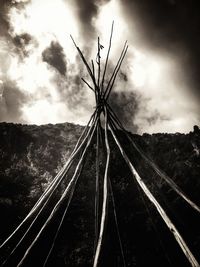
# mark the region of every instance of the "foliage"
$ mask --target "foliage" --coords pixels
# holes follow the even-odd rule
[[[33,125],[21,125],[0,123],[0,211],[3,215],[1,241],[7,236],[29,211],[49,183],[67,159],[83,129],[81,126],[66,123],[62,124],[37,126]],[[170,266],[165,253],[167,253],[173,266],[187,266],[179,249],[152,206],[137,186],[131,174],[112,139],[110,137],[111,155],[111,162],[110,177],[113,189],[119,223],[119,227],[127,261],[127,266]],[[85,160],[85,167],[77,186],[72,203],[69,210],[58,246],[52,259],[52,266],[89,266],[93,255],[94,229],[94,198],[95,176],[95,144],[93,144]],[[132,135],[133,139],[142,150],[168,175],[198,204],[200,204],[199,194],[200,188],[199,174],[200,170],[200,133],[196,127],[193,132],[186,134],[154,134]],[[131,149],[130,144],[122,133],[118,132],[119,137],[136,168],[170,216],[176,223],[188,241],[198,258],[200,249],[199,217],[173,192],[165,182],[158,177],[141,158],[135,149]],[[104,244],[105,248],[102,253],[102,266],[122,266],[120,257],[115,256],[120,255],[112,209],[112,203],[110,198],[109,203],[109,213]],[[101,151],[101,176],[103,176],[103,163],[105,159],[104,151]]]

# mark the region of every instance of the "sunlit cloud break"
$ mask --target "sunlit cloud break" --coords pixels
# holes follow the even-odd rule
[[[94,3],[84,1],[88,11],[84,9],[80,1],[64,0],[51,1],[45,0],[34,0],[30,1],[14,1],[19,4],[23,2],[23,6],[15,4],[9,7],[7,17],[9,22],[8,35],[3,37],[0,44],[0,60],[1,64],[0,75],[0,89],[1,113],[0,120],[26,123],[43,124],[48,123],[73,122],[85,125],[94,107],[94,99],[90,91],[81,81],[81,77],[85,77],[86,73],[70,38],[71,33],[89,61],[96,57],[97,37],[100,36],[103,47],[101,60],[105,59],[109,38],[111,23],[115,21],[113,40],[108,76],[116,63],[125,39],[129,44],[129,50],[121,69],[121,73],[116,82],[113,102],[116,98],[115,110],[120,109],[120,105],[128,105],[122,109],[127,115],[121,117],[129,129],[140,133],[147,132],[189,132],[194,124],[199,124],[199,105],[198,100],[191,92],[190,84],[186,80],[181,58],[169,52],[153,49],[146,44],[138,26],[138,17],[134,16],[130,19],[124,11],[124,2],[119,0],[101,1]],[[5,103],[15,103],[13,96],[16,100],[15,109]],[[127,100],[132,100],[132,106]]]

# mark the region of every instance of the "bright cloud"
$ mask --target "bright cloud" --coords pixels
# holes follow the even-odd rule
[[[100,43],[106,47],[102,50],[102,60],[105,60],[112,21],[115,21],[110,60],[110,71],[115,64],[120,54],[124,41],[128,39],[129,47],[128,53],[122,67],[122,78],[118,77],[115,88],[116,92],[134,92],[139,98],[138,104],[137,115],[129,113],[130,121],[134,116],[134,123],[138,125],[140,133],[145,132],[174,132],[178,131],[185,132],[189,131],[193,125],[199,123],[197,100],[191,96],[184,82],[184,74],[180,70],[180,60],[168,54],[161,54],[156,51],[152,51],[143,44],[139,46],[140,33],[137,28],[129,27],[129,22],[122,11],[122,7],[119,0],[111,0],[103,4],[95,3],[97,11],[91,19],[92,29],[96,29],[96,33],[86,39],[79,30],[80,22],[76,12],[76,8],[73,1],[59,0],[55,1],[43,0],[33,0],[29,2],[24,0],[14,2],[27,2],[24,9],[10,8],[9,17],[11,26],[10,34],[13,38],[28,33],[32,39],[24,47],[26,55],[23,59],[15,52],[11,44],[7,45],[6,40],[0,40],[0,61],[1,65],[0,74],[0,94],[3,98],[4,79],[14,81],[17,87],[26,97],[26,101],[20,101],[23,121],[37,124],[62,122],[66,121],[85,124],[93,110],[94,98],[90,90],[80,83],[80,78],[85,75],[86,71],[77,58],[77,52],[70,38],[71,33],[90,61],[96,57],[96,40],[90,39],[100,36]],[[49,63],[42,58],[43,51],[47,49],[50,60],[53,52],[50,50],[52,42],[60,44],[57,48],[63,49],[59,55],[64,55],[66,64],[66,76],[62,77]],[[76,101],[81,104],[75,106]]]

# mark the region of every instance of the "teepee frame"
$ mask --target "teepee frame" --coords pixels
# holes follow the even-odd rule
[[[136,149],[149,166],[154,169],[159,176],[181,197],[195,210],[200,214],[200,208],[192,201],[185,194],[172,180],[157,167],[155,163],[146,156],[143,151],[139,148],[125,129],[117,116],[112,109],[108,102],[111,93],[118,73],[128,49],[127,41],[124,45],[117,63],[107,84],[105,86],[105,81],[112,42],[113,29],[114,23],[112,23],[111,31],[108,49],[103,71],[101,68],[101,49],[104,47],[100,44],[100,40],[98,37],[98,45],[96,63],[97,68],[95,71],[95,65],[93,59],[90,66],[87,62],[83,54],[71,35],[73,42],[86,68],[93,85],[90,85],[86,80],[82,78],[83,82],[94,92],[96,107],[87,125],[84,129],[75,147],[66,163],[47,188],[22,222],[3,243],[0,247],[1,252],[7,248],[6,256],[2,259],[1,266],[9,266],[9,260],[16,252],[24,240],[29,234],[32,228],[39,217],[43,216],[44,211],[56,190],[64,179],[69,175],[69,170],[78,158],[75,170],[66,187],[63,193],[33,238],[30,244],[22,256],[16,264],[17,267],[26,266],[26,259],[42,234],[63,203],[65,208],[60,221],[53,238],[50,248],[42,267],[46,266],[54,247],[60,230],[72,199],[77,182],[81,174],[86,154],[94,138],[96,138],[96,166],[95,205],[95,233],[96,237],[93,263],[93,267],[97,267],[99,262],[101,249],[102,249],[105,230],[105,223],[107,215],[108,199],[109,192],[111,194],[114,216],[121,253],[123,261],[123,266],[126,266],[125,254],[123,250],[123,246],[120,235],[113,191],[109,175],[111,149],[109,142],[108,134],[111,135],[120,151],[122,156],[130,169],[136,182],[143,192],[147,199],[152,202],[157,211],[176,240],[192,267],[199,267],[199,264],[178,230],[150,190],[142,179],[124,150],[117,136],[117,130],[121,130],[129,142],[133,149]],[[99,155],[100,151],[100,141],[104,140],[101,144],[105,143],[106,161],[103,180],[103,197],[101,205],[99,205],[100,199],[99,195],[100,163]],[[101,119],[102,113],[104,117],[104,130],[102,130]]]

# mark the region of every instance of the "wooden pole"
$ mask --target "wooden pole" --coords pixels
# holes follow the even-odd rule
[[[105,113],[105,138],[107,155],[106,162],[104,177],[103,188],[103,201],[101,217],[100,229],[97,246],[96,249],[94,258],[93,267],[97,267],[98,265],[101,249],[102,247],[103,237],[105,229],[105,222],[107,215],[108,194],[108,175],[110,160],[110,150],[108,138],[108,125],[107,110],[106,108],[104,109]]]
[[[142,179],[139,175],[129,159],[122,147],[112,128],[112,127],[108,121],[108,126],[117,145],[123,157],[130,169],[139,186],[140,186],[146,196],[153,204],[162,218],[168,228],[173,235],[186,257],[190,263],[192,267],[200,267],[199,263],[198,262],[194,256],[184,240],[179,232],[173,223],[164,210],[156,199],[150,191]]]

